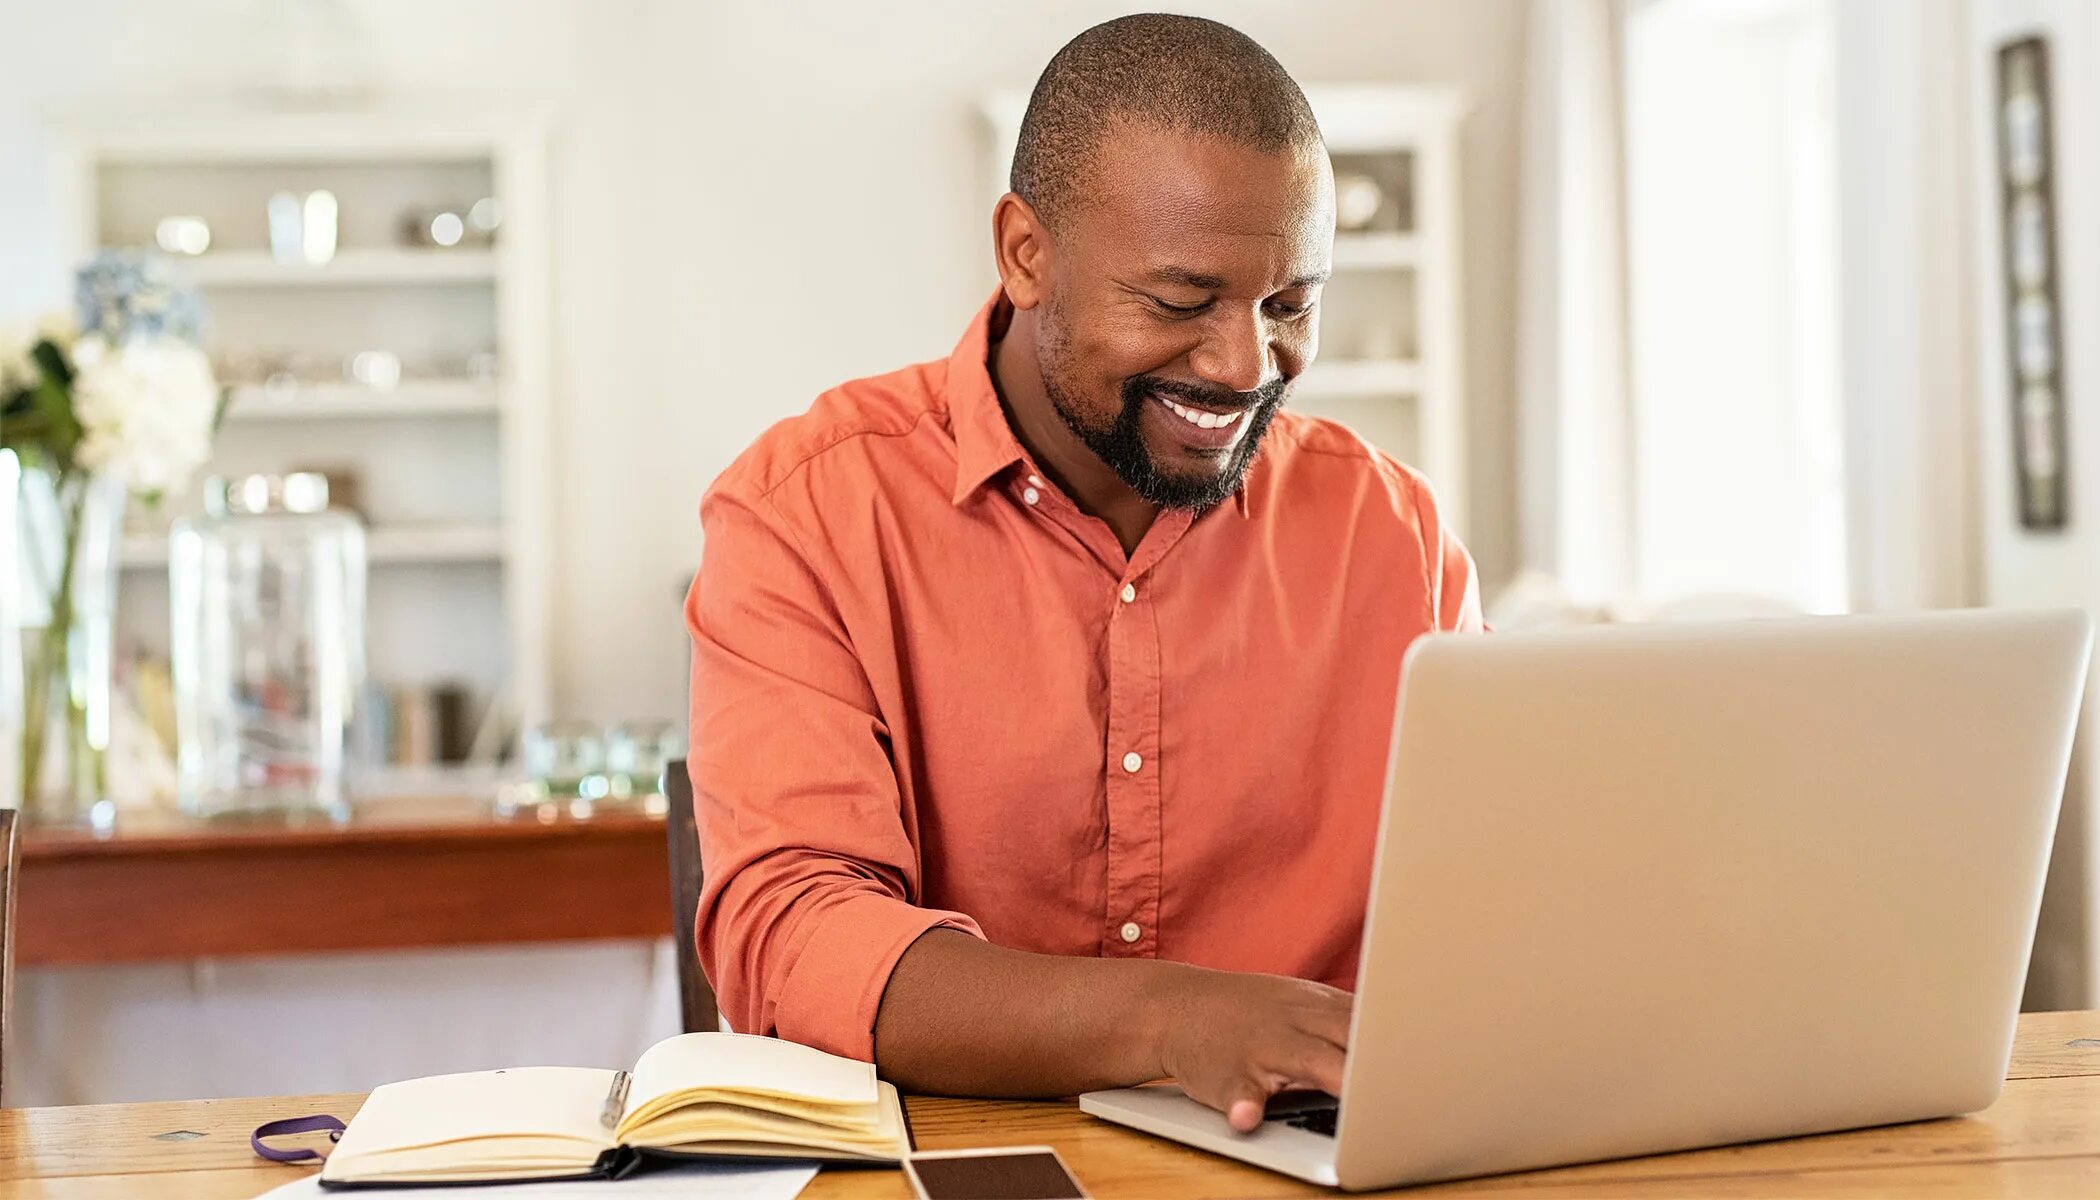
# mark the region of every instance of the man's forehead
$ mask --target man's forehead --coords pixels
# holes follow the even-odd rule
[[[1140,272],[1177,272],[1198,277],[1179,281],[1200,287],[1217,287],[1219,281],[1204,278],[1225,265],[1204,261],[1204,256],[1242,259],[1251,255],[1270,259],[1292,277],[1283,282],[1309,282],[1325,274],[1334,229],[1331,171],[1319,146],[1270,152],[1220,138],[1125,126],[1103,140],[1091,165],[1085,193],[1072,222],[1087,241],[1126,259]]]

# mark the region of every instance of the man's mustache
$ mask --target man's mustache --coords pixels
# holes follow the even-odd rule
[[[1279,377],[1253,390],[1244,392],[1195,384],[1149,376],[1137,376],[1127,381],[1124,388],[1125,402],[1134,402],[1149,394],[1159,394],[1184,404],[1219,411],[1251,410],[1280,403],[1289,381]]]

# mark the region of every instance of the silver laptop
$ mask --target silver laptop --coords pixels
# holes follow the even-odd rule
[[[2081,611],[1976,611],[1905,616],[1818,618],[1424,639],[1408,655],[1369,904],[1347,1064],[1339,1104],[1276,1114],[1248,1136],[1167,1084],[1081,1096],[1084,1112],[1317,1183],[1365,1189],[1944,1116],[1988,1107],[2002,1086],[2090,653],[2090,623]]]

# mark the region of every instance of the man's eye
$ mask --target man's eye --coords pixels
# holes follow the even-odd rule
[[[1268,306],[1272,315],[1287,320],[1302,317],[1314,307],[1310,303],[1294,305],[1278,302],[1273,302]]]
[[[1152,297],[1153,303],[1164,312],[1176,316],[1193,316],[1204,310],[1209,302],[1201,302],[1191,305],[1178,305],[1156,297]]]

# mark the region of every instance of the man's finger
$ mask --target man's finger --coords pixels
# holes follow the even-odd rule
[[[1242,1078],[1228,1091],[1223,1109],[1230,1127],[1241,1133],[1250,1133],[1260,1126],[1264,1118],[1269,1091],[1253,1080]]]
[[[1337,1097],[1341,1094],[1345,1057],[1342,1048],[1322,1039],[1307,1038],[1301,1045],[1292,1070],[1295,1080]]]

